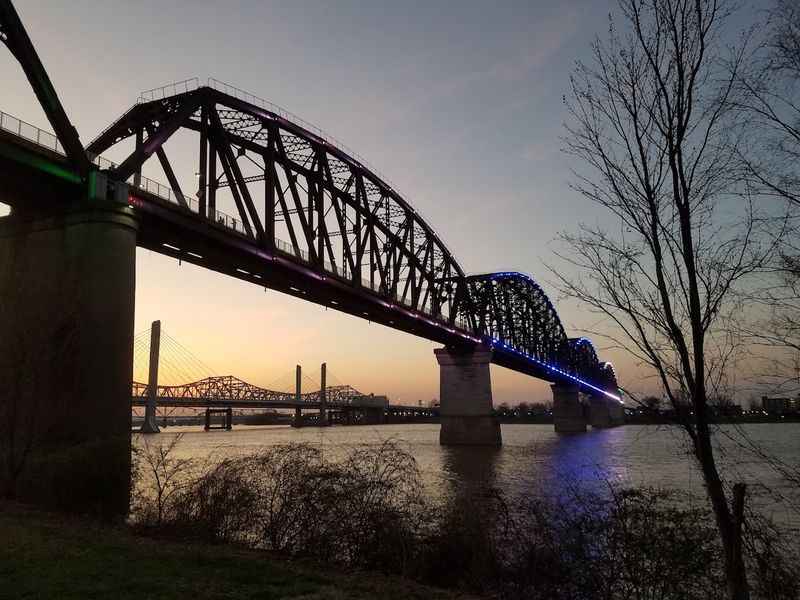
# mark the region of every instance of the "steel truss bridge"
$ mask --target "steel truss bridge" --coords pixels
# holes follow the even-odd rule
[[[50,134],[4,114],[0,115],[0,171],[4,184],[0,200],[12,206],[12,214],[46,214],[59,199],[88,195],[91,201],[115,202],[129,206],[138,223],[137,245],[221,273],[444,344],[451,350],[469,352],[478,347],[491,349],[493,363],[548,381],[577,385],[585,392],[619,400],[614,367],[599,359],[590,339],[569,338],[551,301],[532,277],[516,272],[468,274],[433,229],[398,190],[335,140],[272,104],[215,80],[192,80],[150,91],[84,148],[70,122],[12,6],[5,0],[0,1],[0,38],[19,60],[57,135]],[[170,158],[172,140],[194,143],[196,173],[177,173]],[[242,383],[202,381],[167,393],[177,401],[183,395],[204,394],[225,385],[233,394]],[[142,176],[143,165],[157,160],[168,183],[167,187]],[[33,177],[53,191],[48,196],[28,191]],[[111,150],[125,157],[116,164],[100,157]],[[219,209],[229,205],[235,209],[228,214]]]
[[[321,407],[321,389],[301,394],[299,403],[294,393],[270,390],[253,385],[232,376],[218,376],[205,378],[199,381],[178,385],[158,385],[156,397],[158,406],[174,408],[227,407],[243,409],[284,408],[298,408],[317,409]],[[330,408],[374,408],[374,403],[370,403],[370,397],[347,385],[338,385],[325,387],[325,405]],[[133,381],[132,388],[132,406],[146,406],[148,398],[148,384]]]

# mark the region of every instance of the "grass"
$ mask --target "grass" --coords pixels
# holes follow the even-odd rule
[[[412,599],[453,600],[464,596],[420,586],[405,580],[369,573],[342,573],[302,563],[291,563],[266,553],[233,547],[161,540],[137,536],[124,525],[112,526],[85,519],[43,512],[15,504],[0,504],[0,599],[86,599],[143,600],[151,598],[204,600],[273,599],[291,598],[301,600],[374,599],[389,600]]]

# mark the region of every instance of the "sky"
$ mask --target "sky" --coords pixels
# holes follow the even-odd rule
[[[167,1],[17,0],[16,5],[68,113],[85,145],[136,101],[140,91],[192,77],[214,77],[272,101],[314,123],[368,159],[428,221],[467,272],[519,270],[534,276],[553,300],[569,334],[597,324],[597,317],[572,302],[557,297],[547,265],[558,267],[556,234],[604,218],[600,211],[569,188],[570,164],[561,151],[568,79],[576,59],[587,59],[592,38],[606,33],[613,0],[415,1]],[[430,342],[139,249],[137,254],[136,333],[147,329],[152,320],[161,319],[163,329],[218,375],[233,374],[260,386],[289,380],[295,364],[302,364],[307,376],[318,379],[319,364],[325,360],[334,383],[348,383],[366,393],[387,394],[394,403],[414,403],[438,398],[438,369]],[[0,110],[46,129],[50,128],[19,66],[8,52],[0,52]],[[550,400],[547,383],[492,366],[494,403]],[[622,352],[599,345],[601,359],[614,362],[621,384],[637,392],[655,390],[655,381]],[[170,157],[178,173],[193,173],[194,153]],[[151,176],[166,181],[156,170]]]

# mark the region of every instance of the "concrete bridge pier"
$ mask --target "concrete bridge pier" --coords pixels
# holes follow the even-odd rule
[[[490,372],[491,351],[480,349],[465,353],[447,348],[434,349],[435,355],[440,367],[440,445],[485,445],[498,446],[502,444],[500,425],[493,412]]]
[[[205,421],[204,430],[207,431],[214,429],[223,429],[228,431],[232,430],[232,408],[229,407],[224,409],[217,409],[207,408],[205,412]],[[222,425],[212,425],[211,418],[215,415],[223,415],[224,421]]]
[[[584,407],[580,400],[580,394],[578,385],[562,384],[560,383],[551,385],[553,396],[553,414],[555,430],[558,433],[581,433],[586,431],[587,425],[587,421],[584,412]]]
[[[622,425],[624,421],[624,411],[621,403],[605,396],[593,395],[590,398],[590,423],[593,428],[607,428]]]
[[[99,199],[62,212],[32,215],[16,209],[14,216],[0,219],[0,457],[0,487],[21,500],[69,511],[124,515],[129,508],[131,437],[131,394],[137,223],[128,207],[101,206]]]

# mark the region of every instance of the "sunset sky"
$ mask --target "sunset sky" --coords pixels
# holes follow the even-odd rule
[[[560,151],[565,111],[562,100],[575,59],[588,59],[590,40],[607,32],[607,15],[616,3],[606,0],[413,2],[379,1],[222,2],[143,0],[138,2],[26,0],[15,4],[85,145],[135,101],[140,91],[190,77],[215,77],[282,105],[344,141],[388,177],[441,237],[468,273],[518,269],[535,277],[551,296],[569,333],[597,325],[597,317],[556,296],[546,265],[558,267],[556,233],[575,229],[579,221],[592,223],[604,216],[569,188],[569,161]],[[137,260],[136,332],[146,329],[153,319],[161,319],[165,330],[219,374],[234,374],[260,386],[287,379],[298,362],[314,378],[323,360],[337,383],[349,383],[362,391],[389,395],[393,402],[413,403],[438,397],[438,374],[432,343],[267,290],[139,249]],[[20,67],[8,52],[0,52],[0,110],[50,130]],[[493,366],[495,403],[550,399],[547,384]],[[622,384],[637,392],[656,388],[621,351],[600,351],[601,358],[614,362]],[[192,181],[195,153],[171,157],[182,181]],[[165,182],[154,158],[156,170],[145,173]]]

